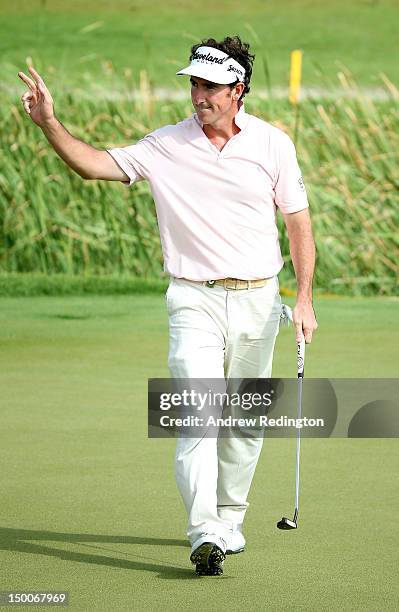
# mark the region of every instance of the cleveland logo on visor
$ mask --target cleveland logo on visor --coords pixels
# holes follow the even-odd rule
[[[225,84],[231,84],[238,80],[244,82],[245,74],[245,70],[241,64],[224,52],[212,47],[204,46],[198,48],[193,54],[191,58],[191,64],[187,67],[177,73],[177,75],[189,75],[199,77],[214,83]]]
[[[198,60],[207,62],[211,62],[219,64],[223,64],[228,58],[228,55],[224,58],[214,56],[209,53],[205,54],[197,52],[193,55],[193,60]]]

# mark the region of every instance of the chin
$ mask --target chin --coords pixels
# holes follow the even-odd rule
[[[199,112],[201,113],[196,113],[200,116],[203,123],[206,124],[212,123],[214,120],[213,114],[210,112]]]

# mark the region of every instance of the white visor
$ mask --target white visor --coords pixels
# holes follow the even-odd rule
[[[197,49],[189,66],[176,73],[178,75],[189,75],[204,79],[219,84],[230,84],[237,81],[244,82],[245,74],[245,69],[235,60],[231,58],[225,53],[216,48],[204,46]]]

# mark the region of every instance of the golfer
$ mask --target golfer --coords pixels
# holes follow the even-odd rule
[[[307,198],[293,143],[284,132],[245,111],[243,100],[249,89],[254,57],[248,45],[235,36],[219,42],[211,38],[192,46],[189,65],[176,74],[189,76],[194,115],[176,124],[161,127],[130,146],[100,151],[71,135],[56,117],[52,97],[42,78],[33,68],[29,68],[30,77],[20,71],[19,76],[30,89],[22,95],[24,109],[41,129],[59,156],[84,179],[120,181],[129,186],[141,180],[149,180],[156,206],[165,270],[171,278],[166,297],[169,318],[169,369],[174,378],[231,379],[270,377],[274,347],[281,313],[278,274],[283,265],[276,223],[276,213],[279,208],[286,225],[297,283],[297,296],[293,316],[298,341],[303,333],[308,344],[317,325],[312,305],[312,283],[315,255]],[[242,526],[248,505],[247,497],[261,449],[263,438],[178,438],[176,454],[176,480],[188,514],[188,536],[191,546],[191,560],[200,575],[217,575],[222,573],[226,553],[241,552],[245,545]]]

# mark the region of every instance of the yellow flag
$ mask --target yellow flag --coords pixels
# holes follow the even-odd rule
[[[302,59],[302,50],[292,50],[291,53],[290,78],[289,91],[289,99],[292,104],[297,104],[299,99],[301,81]]]

